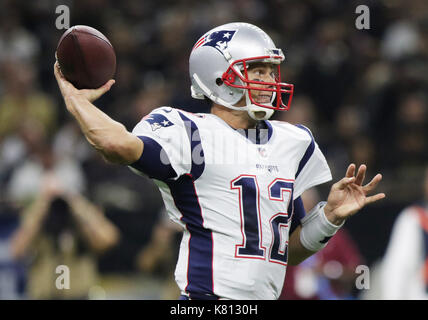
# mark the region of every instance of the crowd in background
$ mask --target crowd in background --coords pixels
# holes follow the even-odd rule
[[[108,164],[90,148],[73,119],[67,112],[53,75],[54,55],[58,40],[64,31],[55,29],[56,6],[64,4],[70,8],[70,25],[89,25],[104,33],[115,48],[117,58],[116,85],[95,104],[130,130],[145,115],[158,106],[168,105],[194,112],[209,112],[209,106],[191,98],[188,59],[192,46],[201,35],[215,26],[234,21],[244,21],[257,25],[266,31],[287,56],[282,68],[283,81],[295,84],[295,94],[290,111],[275,114],[274,119],[303,124],[309,127],[327,158],[335,181],[342,177],[349,163],[367,164],[369,177],[381,171],[384,179],[379,188],[388,195],[386,200],[365,210],[347,222],[346,227],[368,265],[382,258],[395,217],[403,207],[421,198],[423,172],[428,163],[428,6],[425,0],[361,0],[357,1],[327,0],[290,1],[286,0],[221,0],[209,1],[187,0],[174,1],[106,0],[74,1],[0,1],[0,240],[13,238],[13,230],[20,228],[23,212],[40,196],[41,190],[55,189],[56,200],[74,196],[84,196],[90,204],[98,209],[111,230],[107,248],[94,256],[100,275],[136,273],[147,274],[149,278],[171,279],[178,249],[170,244],[178,245],[177,231],[164,220],[163,204],[157,189],[150,180],[136,176],[127,168]],[[369,29],[357,30],[355,7],[364,4],[370,9]],[[20,293],[25,290],[26,277],[21,265],[11,262],[11,270],[19,270]],[[61,232],[50,226],[43,226],[40,232]],[[318,189],[322,199],[327,195],[327,185]],[[7,256],[0,243],[0,264]],[[29,259],[32,264],[37,258],[37,249]],[[84,234],[77,223],[73,224],[79,234]],[[92,293],[96,296],[101,288],[94,286]],[[66,236],[61,243],[67,248]],[[143,296],[156,299],[162,296]]]

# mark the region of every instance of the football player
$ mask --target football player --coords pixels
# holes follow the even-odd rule
[[[91,103],[111,88],[113,80],[96,90],[78,90],[63,77],[56,62],[54,71],[68,111],[75,117],[90,144],[110,162],[127,165],[135,171],[148,176],[158,185],[170,218],[183,227],[183,235],[175,275],[183,299],[277,299],[281,291],[288,263],[297,264],[324,247],[328,241],[350,216],[366,205],[386,197],[381,193],[369,196],[383,176],[378,174],[368,184],[363,185],[367,166],[350,164],[344,178],[332,185],[327,201],[320,203],[306,215],[300,196],[307,189],[332,179],[327,163],[310,130],[304,126],[269,120],[275,110],[289,110],[294,85],[281,82],[280,64],[284,59],[284,54],[264,31],[253,25],[245,23],[229,23],[210,30],[197,41],[191,52],[189,63],[192,97],[212,100],[211,114],[194,114],[170,107],[157,108],[139,122],[131,133]]]

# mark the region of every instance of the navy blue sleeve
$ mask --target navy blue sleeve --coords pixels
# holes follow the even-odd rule
[[[137,161],[130,165],[132,168],[136,169],[141,172],[152,178],[163,181],[176,177],[177,175],[175,171],[171,165],[167,155],[163,149],[161,145],[154,140],[148,137],[144,136],[137,136],[142,140],[144,144],[143,152],[141,156]]]
[[[301,219],[306,215],[305,209],[303,203],[301,199],[301,197],[299,197],[295,199],[293,203],[294,205],[294,212],[292,216],[291,226],[290,229],[289,235],[291,235],[294,231],[300,224]]]

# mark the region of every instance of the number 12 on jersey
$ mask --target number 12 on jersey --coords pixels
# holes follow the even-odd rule
[[[235,257],[239,258],[266,259],[266,248],[262,244],[262,237],[263,233],[261,221],[260,204],[260,198],[261,194],[256,175],[241,175],[231,181],[231,189],[238,190],[239,194],[239,202],[241,225],[241,231],[243,239],[242,243],[235,246]],[[275,212],[270,219],[270,224],[272,239],[268,254],[268,258],[270,262],[278,263],[283,265],[287,265],[287,251],[288,241],[285,240],[288,231],[289,221],[290,203],[292,203],[294,180],[278,178],[270,183],[267,189],[269,200],[284,202],[285,200],[283,196],[284,192],[289,192],[288,203],[284,204],[285,212]]]

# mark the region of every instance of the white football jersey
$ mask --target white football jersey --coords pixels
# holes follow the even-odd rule
[[[214,114],[194,114],[168,107],[163,107],[154,110],[137,125],[132,132],[145,142],[142,158],[131,166],[135,170],[143,173],[154,179],[159,187],[170,218],[181,225],[184,230],[175,275],[177,283],[183,294],[198,298],[253,299],[277,299],[281,292],[286,271],[289,230],[293,213],[293,200],[300,196],[306,189],[331,180],[331,174],[324,156],[307,128],[278,121],[262,121],[259,130],[235,130]]]

